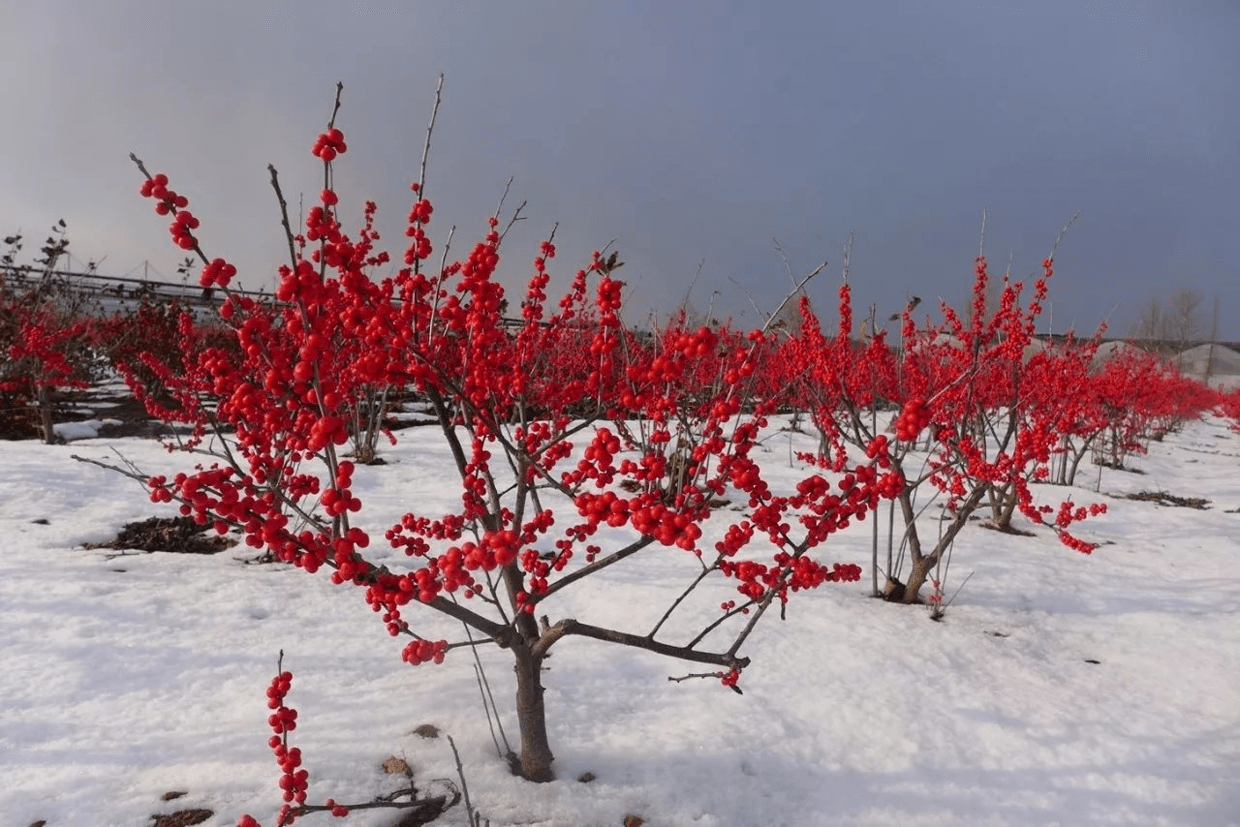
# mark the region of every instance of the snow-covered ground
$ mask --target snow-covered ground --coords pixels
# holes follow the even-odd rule
[[[145,825],[153,814],[198,807],[215,811],[208,825],[232,825],[246,811],[270,827],[279,804],[276,767],[267,744],[265,692],[281,649],[295,678],[288,700],[302,716],[293,737],[311,774],[310,800],[365,801],[399,786],[379,766],[390,754],[407,758],[422,789],[456,773],[447,743],[411,734],[427,722],[456,738],[474,803],[491,825],[616,826],[630,813],[653,825],[969,825],[1238,825],[1240,816],[1240,512],[1240,450],[1240,437],[1210,421],[1191,424],[1133,462],[1144,474],[1082,468],[1077,501],[1106,500],[1110,513],[1083,524],[1079,535],[1105,544],[1089,557],[1063,548],[1046,530],[1025,538],[970,527],[958,542],[949,593],[973,571],[942,623],[931,622],[924,607],[895,607],[868,598],[868,523],[832,540],[827,559],[862,563],[863,581],[794,596],[785,623],[771,618],[742,651],[754,658],[737,695],[710,679],[671,683],[666,677],[698,670],[652,655],[570,638],[556,647],[545,682],[558,781],[538,786],[513,778],[495,752],[468,655],[454,651],[443,666],[409,667],[357,591],[281,566],[247,565],[244,546],[213,556],[129,554],[82,549],[82,543],[111,540],[126,522],[176,512],[150,503],[135,483],[70,457],[116,458],[114,448],[150,472],[169,473],[188,464],[151,441],[87,439],[56,447],[27,442],[0,445],[0,825]],[[449,509],[451,471],[431,429],[412,429],[384,453],[390,464],[357,469],[354,485],[376,534],[415,502],[424,514]],[[641,569],[617,567],[603,586],[552,608],[553,620],[569,614],[644,630],[693,566],[682,551],[658,550]],[[516,737],[506,653],[487,648],[482,654],[510,740]],[[1123,499],[1117,495],[1146,489],[1211,500],[1205,511]],[[346,824],[394,825],[398,814],[374,810],[351,815]],[[771,468],[787,467],[789,435],[768,442]],[[430,617],[424,629],[455,640],[460,632]],[[459,806],[437,823],[466,824]],[[189,793],[172,803],[160,798],[173,789]],[[331,823],[318,814],[300,823]]]

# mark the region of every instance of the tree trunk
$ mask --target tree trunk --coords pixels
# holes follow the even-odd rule
[[[516,704],[521,743],[519,759],[520,774],[529,781],[546,782],[555,780],[552,764],[554,759],[548,741],[544,700],[544,689],[541,683],[541,658],[536,658],[524,643],[513,645],[517,686]]]
[[[905,604],[919,603],[919,591],[926,581],[937,560],[937,556],[921,557],[911,561],[911,568],[905,583],[901,602]]]
[[[37,399],[40,416],[44,442],[49,445],[55,443],[55,437],[50,387],[44,384],[40,384],[37,391]]]
[[[920,541],[916,526],[916,516],[912,504],[912,490],[907,487],[897,496],[896,501],[900,506],[905,524],[905,535],[911,567],[907,580],[901,584],[889,567],[887,588],[885,594],[886,601],[909,604],[918,602],[918,592],[937,559],[934,555],[927,557],[922,555]]]
[[[872,553],[871,566],[872,574],[871,578],[872,582],[872,588],[871,597],[878,597],[881,593],[878,581],[879,559],[879,530],[877,508],[875,508],[872,521]]]
[[[994,523],[997,530],[1004,531],[1012,531],[1011,523],[1018,503],[1018,499],[1014,483],[1008,482],[1001,491],[1001,509],[997,511]]]
[[[887,591],[887,601],[908,604],[918,603],[920,590],[943,555],[951,546],[956,536],[966,526],[969,515],[975,511],[989,487],[987,483],[977,483],[968,498],[961,503],[953,520],[941,534],[932,552],[923,554],[915,524],[916,516],[912,507],[911,492],[907,488],[897,498],[904,516],[911,568],[907,580],[902,584],[892,578]]]
[[[1095,432],[1083,440],[1079,450],[1074,453],[1067,473],[1063,484],[1071,486],[1074,482],[1080,463],[1087,452],[1100,432]]]

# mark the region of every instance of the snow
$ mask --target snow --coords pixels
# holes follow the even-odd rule
[[[73,441],[93,438],[97,437],[100,429],[105,425],[114,425],[118,426],[123,424],[120,420],[110,419],[88,419],[79,421],[58,423],[53,425],[53,432],[64,441]]]
[[[1223,345],[1211,344],[1202,344],[1182,352],[1172,360],[1184,374],[1197,379],[1208,385],[1224,392],[1240,389],[1240,353]]]
[[[366,801],[398,786],[379,766],[389,754],[407,758],[420,788],[456,774],[447,742],[411,734],[426,722],[455,737],[473,802],[492,825],[618,825],[632,812],[651,825],[1152,825],[1218,827],[1240,824],[1240,513],[1240,437],[1211,420],[1191,423],[1131,462],[1141,473],[1083,468],[1077,502],[1106,501],[1109,512],[1082,525],[1082,537],[1105,544],[1088,557],[1064,548],[1044,529],[1027,538],[969,527],[957,542],[948,595],[973,572],[939,624],[921,607],[899,607],[868,599],[869,523],[831,540],[825,559],[862,563],[864,580],[793,596],[785,623],[769,617],[741,652],[754,658],[737,695],[712,680],[667,681],[698,669],[649,654],[571,638],[552,650],[546,698],[559,782],[536,786],[510,776],[492,744],[469,655],[454,651],[443,666],[410,667],[355,589],[282,566],[252,565],[243,546],[210,557],[83,550],[82,543],[108,541],[127,522],[176,512],[150,503],[135,482],[72,459],[73,454],[116,461],[115,449],[150,473],[172,473],[191,463],[148,440],[87,438],[70,445],[6,442],[0,493],[0,770],[0,825],[141,825],[153,814],[200,806],[216,812],[207,825],[232,825],[246,811],[270,826],[279,803],[264,697],[280,651],[295,680],[287,701],[301,713],[293,738],[310,770],[310,800]],[[451,508],[451,460],[426,428],[402,431],[398,447],[380,446],[388,465],[357,468],[354,488],[379,531],[415,501],[424,513]],[[548,607],[552,614],[644,631],[694,567],[683,551],[658,549],[642,569],[620,566]],[[481,653],[509,740],[517,738],[507,654],[485,646]],[[1122,498],[1144,489],[1212,500],[1205,512]],[[772,474],[788,467],[789,444],[812,436],[774,434],[764,458]],[[414,611],[428,635],[460,639],[460,628]],[[367,810],[348,817],[346,824],[391,825],[397,813]],[[436,823],[467,824],[459,806]],[[170,789],[189,792],[173,803],[159,800]],[[333,823],[319,814],[298,823]]]

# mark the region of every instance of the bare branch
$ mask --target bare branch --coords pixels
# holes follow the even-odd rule
[[[275,192],[280,207],[282,223],[290,257],[290,265],[295,269],[297,264],[297,256],[294,235],[291,226],[288,211],[288,206],[279,183],[277,170],[273,164],[269,164],[268,169],[270,173],[271,186]]]
[[[1082,212],[1078,210],[1061,229],[1054,243],[1051,254],[1049,258],[1053,261],[1056,255],[1061,242],[1070,228]]]
[[[987,219],[987,210],[984,208],[982,212],[981,223],[981,227],[979,235],[979,247],[978,256],[985,256],[985,238]]]
[[[328,122],[328,129],[334,128],[337,116],[341,106],[341,98],[344,87],[342,81],[338,81],[336,85],[335,99],[331,115]]]
[[[424,198],[426,172],[433,131],[437,118],[438,110],[441,102],[444,74],[440,73],[435,96],[435,101],[427,130],[423,153],[421,161],[419,177],[419,192]]]
[[[640,649],[686,661],[716,665],[739,670],[749,666],[749,658],[737,658],[733,651],[726,653],[705,652],[688,647],[665,644],[647,637],[582,623],[574,619],[565,619],[550,627],[540,638],[532,650],[535,657],[544,657],[552,645],[561,638],[572,635],[585,637]]]
[[[651,544],[655,540],[652,536],[644,535],[637,540],[625,547],[576,571],[557,580],[549,585],[547,591],[538,596],[539,600],[546,598],[579,580],[604,568],[609,567],[632,555]]]

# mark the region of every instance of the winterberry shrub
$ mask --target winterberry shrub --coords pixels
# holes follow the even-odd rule
[[[54,441],[54,410],[57,392],[88,387],[90,383],[90,355],[96,332],[91,319],[79,311],[72,295],[55,276],[55,264],[69,245],[63,219],[53,229],[33,267],[16,263],[22,244],[21,235],[6,236],[7,251],[0,258],[0,433],[11,438],[24,438],[37,434],[49,443]]]
[[[891,488],[883,490],[900,512],[903,529],[899,537],[890,529],[887,538],[887,598],[917,603],[922,587],[935,571],[936,595],[945,579],[943,564],[973,512],[990,505],[994,527],[1004,528],[1015,510],[1055,531],[1066,545],[1086,553],[1093,547],[1070,534],[1070,525],[1103,508],[1036,505],[1029,486],[1060,444],[1063,419],[1044,416],[1048,386],[1040,384],[1026,357],[1053,271],[1051,258],[1046,259],[1030,300],[1021,304],[1022,284],[1005,278],[993,308],[987,300],[990,277],[984,256],[974,261],[973,302],[964,316],[942,303],[943,323],[918,325],[912,313],[915,301],[900,315],[900,342],[892,347],[881,329],[859,342],[854,339],[851,291],[846,279],[840,290],[838,333],[827,335],[807,302],[802,302],[802,325],[782,346],[789,352],[783,363],[802,367],[788,379],[800,407],[806,409],[823,437],[817,461],[837,469],[847,461],[849,445],[888,471]],[[923,541],[918,519],[926,510],[917,497],[944,499],[944,518],[937,518],[933,541]],[[878,407],[892,403],[899,407],[888,433],[881,431]],[[874,525],[873,557],[875,572],[880,568],[878,524]],[[902,581],[898,572],[907,558],[909,570]]]
[[[515,217],[491,216],[465,257],[432,265],[431,209],[424,178],[414,183],[403,253],[392,258],[377,249],[373,203],[366,206],[360,231],[346,233],[333,180],[351,149],[333,118],[311,148],[323,165],[323,190],[301,227],[293,230],[274,168],[271,180],[282,209],[289,254],[272,301],[259,301],[232,291],[233,266],[202,251],[202,227],[164,175],[145,174],[141,192],[168,216],[173,243],[200,256],[202,286],[225,293],[220,317],[236,335],[236,353],[203,347],[186,363],[157,377],[178,404],[164,407],[146,397],[156,415],[192,425],[199,440],[210,430],[224,437],[196,447],[215,452],[215,462],[176,475],[144,479],[153,500],[180,502],[182,512],[221,531],[240,529],[247,544],[310,574],[320,572],[364,597],[389,635],[407,640],[402,657],[410,664],[438,663],[482,637],[512,654],[521,749],[512,759],[525,777],[539,782],[554,778],[543,690],[544,660],[558,643],[579,636],[706,666],[704,673],[734,690],[750,658],[741,651],[757,623],[801,591],[860,577],[857,565],[819,559],[826,539],[900,489],[880,457],[836,466],[842,481],[812,461],[792,489],[780,491],[764,474],[757,455],[768,417],[789,399],[757,369],[776,354],[769,330],[745,332],[672,322],[657,336],[637,336],[622,322],[623,292],[615,253],[596,252],[556,305],[548,303],[555,234],[540,244],[515,325],[503,317],[509,301],[497,277],[501,247]],[[376,525],[354,488],[355,462],[345,455],[350,421],[376,388],[419,394],[432,408],[455,467],[460,505],[449,514],[411,511],[389,525]],[[637,571],[660,554],[689,554],[695,573],[654,624],[615,629],[559,612],[580,584],[620,565]],[[417,631],[425,612],[447,615],[473,630],[469,639],[450,641]],[[691,598],[710,583],[730,584],[727,598],[703,616],[690,613]]]

